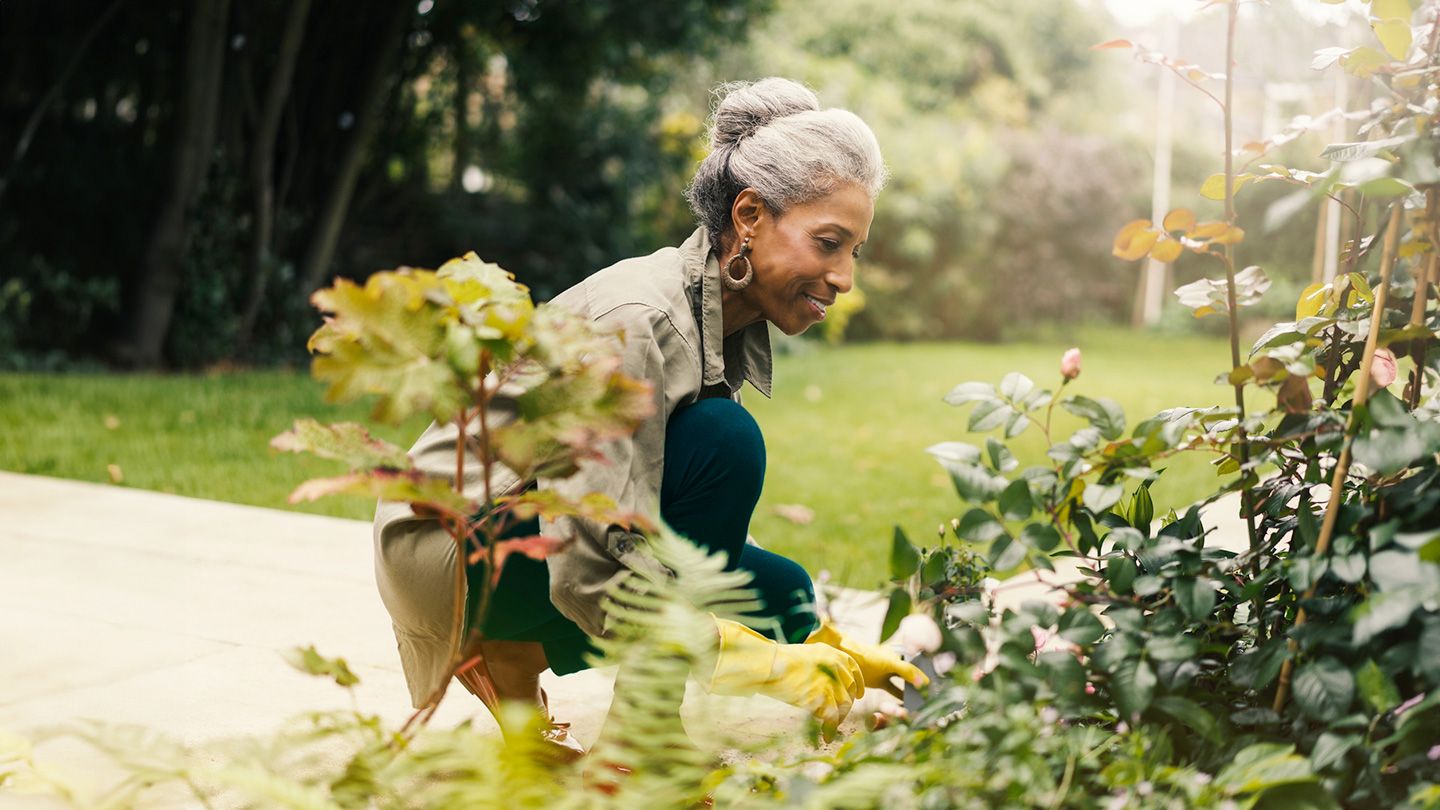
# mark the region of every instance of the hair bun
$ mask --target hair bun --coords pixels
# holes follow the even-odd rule
[[[771,76],[756,82],[731,82],[720,86],[715,93],[719,99],[713,117],[712,148],[739,142],[774,119],[802,112],[821,110],[819,99],[811,90],[792,80]]]

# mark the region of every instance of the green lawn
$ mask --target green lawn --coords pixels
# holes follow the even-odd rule
[[[923,450],[939,440],[966,440],[965,413],[940,401],[954,384],[969,380],[997,381],[1005,372],[1018,369],[1049,388],[1058,382],[1058,359],[1069,343],[1038,342],[1001,345],[953,344],[866,345],[830,348],[807,342],[795,353],[776,356],[774,400],[747,389],[745,401],[764,428],[769,456],[766,489],[751,531],[765,547],[794,556],[813,572],[828,568],[839,582],[872,587],[884,577],[891,527],[898,523],[916,540],[934,539],[937,525],[958,515],[962,508],[941,468]],[[331,463],[268,451],[266,441],[302,415],[329,421],[366,419],[366,405],[332,406],[322,403],[321,386],[299,372],[249,372],[210,376],[0,375],[0,469],[100,482],[110,481],[109,464],[118,466],[124,486],[369,520],[372,503],[339,498],[288,508],[284,498],[304,478],[337,472]],[[1211,380],[1229,367],[1226,344],[1209,338],[1173,338],[1093,330],[1076,339],[1085,352],[1084,373],[1067,391],[1118,399],[1132,422],[1171,405],[1208,405],[1229,402],[1231,392]],[[1203,458],[1175,462],[1154,489],[1157,510],[1185,504],[1211,491],[1217,478]],[[416,421],[398,428],[379,428],[376,433],[405,446],[425,427]],[[815,520],[802,526],[777,514],[776,506],[795,504],[812,509]],[[1039,432],[1032,428],[1021,445],[1021,464],[1040,459]],[[1057,423],[1063,436],[1079,422],[1057,410]]]

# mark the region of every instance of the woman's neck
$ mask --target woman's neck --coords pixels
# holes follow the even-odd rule
[[[762,319],[761,311],[744,299],[743,291],[734,291],[724,286],[722,281],[721,294],[722,320],[722,328],[725,338]],[[726,272],[722,263],[721,272]]]

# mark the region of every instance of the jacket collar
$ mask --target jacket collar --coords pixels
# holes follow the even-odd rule
[[[746,327],[726,339],[723,333],[720,270],[719,262],[711,253],[707,229],[701,225],[680,247],[687,275],[687,289],[692,297],[699,291],[697,326],[701,335],[702,386],[725,384],[732,393],[737,392],[744,381],[748,381],[768,399],[771,395],[772,373],[772,355],[767,321],[761,320]]]

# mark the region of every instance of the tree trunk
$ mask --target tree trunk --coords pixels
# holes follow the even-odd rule
[[[456,35],[456,44],[452,52],[456,74],[456,84],[453,101],[453,110],[455,130],[452,151],[453,156],[450,188],[453,193],[463,192],[463,176],[469,161],[470,128],[468,118],[469,102],[473,80],[471,65],[471,42],[463,27]]]
[[[167,190],[152,227],[141,270],[127,338],[115,348],[116,359],[132,367],[151,368],[159,365],[180,282],[188,236],[190,210],[204,185],[213,150],[223,74],[230,0],[195,0],[186,36],[185,77],[180,101],[177,138]]]
[[[264,98],[251,151],[250,171],[252,184],[255,225],[249,259],[249,284],[237,337],[235,354],[242,354],[248,349],[259,312],[264,299],[272,266],[272,251],[275,210],[274,160],[276,143],[286,102],[288,98],[312,0],[291,0],[276,61]]]
[[[314,235],[307,251],[300,276],[303,291],[307,296],[321,286],[330,267],[338,240],[368,148],[381,124],[381,118],[398,65],[403,46],[416,6],[409,0],[402,0],[396,6],[379,42],[352,138],[348,144],[314,229]]]

